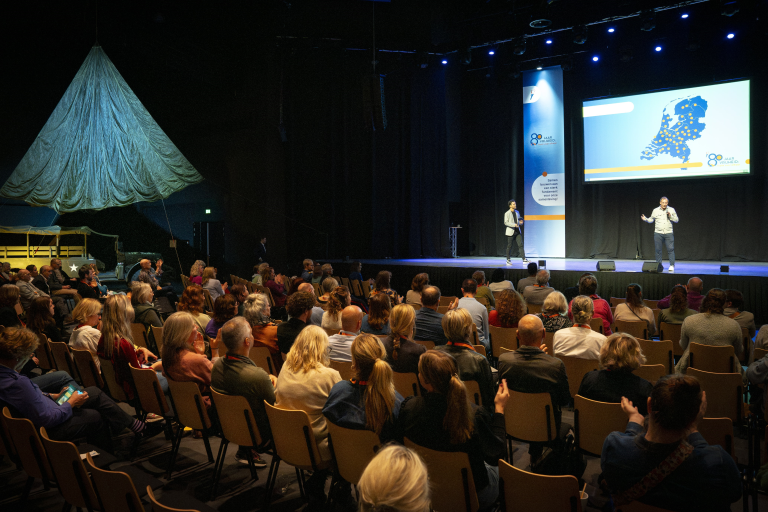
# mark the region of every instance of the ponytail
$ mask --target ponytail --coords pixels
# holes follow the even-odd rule
[[[453,374],[448,384],[447,403],[448,407],[443,422],[443,426],[450,436],[450,440],[452,444],[463,444],[469,440],[473,431],[473,416],[469,400],[465,386],[457,374]]]
[[[408,305],[398,305],[393,307],[390,316],[390,329],[393,342],[393,352],[392,356],[394,360],[398,360],[398,354],[400,347],[400,338],[408,338],[412,335],[415,323],[415,313],[413,308]]]
[[[389,420],[393,413],[395,400],[395,390],[393,380],[393,373],[390,365],[381,358],[377,359],[369,376],[368,375],[365,397],[366,428],[370,429],[379,436],[385,423]]]
[[[398,360],[399,355],[400,343],[400,336],[394,333],[392,334],[393,338],[393,347],[392,356],[394,360]]]

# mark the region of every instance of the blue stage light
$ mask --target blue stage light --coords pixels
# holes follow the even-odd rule
[[[727,38],[729,39],[733,39],[735,36],[736,35],[732,33],[728,33],[730,34],[727,34]]]
[[[662,47],[661,46],[657,46],[656,48],[655,46],[655,50],[656,52],[660,52],[662,51]]]
[[[448,64],[448,61],[444,59],[443,61],[442,59],[442,64],[444,65]]]
[[[488,54],[491,55],[495,55],[495,51],[493,50],[489,50]]]
[[[544,42],[546,42],[546,44],[552,44],[552,40],[550,39],[548,39]]]
[[[683,13],[681,16],[682,19],[686,19],[690,16],[686,13]]]
[[[597,56],[593,56],[592,59],[595,63],[596,62],[599,60],[599,57]]]
[[[608,29],[608,32],[611,33],[615,32],[615,29],[611,27],[611,28]]]

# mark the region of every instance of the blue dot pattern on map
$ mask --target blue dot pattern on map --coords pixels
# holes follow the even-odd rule
[[[646,160],[650,160],[662,154],[668,154],[677,158],[681,158],[683,163],[688,163],[691,151],[686,142],[701,138],[701,133],[706,127],[705,123],[700,122],[699,119],[705,117],[708,106],[706,101],[698,95],[692,98],[685,98],[674,104],[673,113],[668,112],[669,106],[664,109],[662,116],[660,130],[649,145],[643,151],[640,158]]]

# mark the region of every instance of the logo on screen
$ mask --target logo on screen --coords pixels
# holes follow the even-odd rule
[[[534,133],[531,134],[530,143],[532,145],[538,145],[539,141],[544,137],[540,134]]]
[[[711,167],[715,167],[723,158],[723,156],[719,154],[712,153],[708,155],[708,165]]]
[[[537,101],[540,97],[540,89],[536,86],[527,86],[523,88],[523,104],[529,103],[533,103]]]

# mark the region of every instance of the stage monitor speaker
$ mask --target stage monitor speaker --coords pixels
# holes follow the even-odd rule
[[[729,273],[729,266],[727,265],[721,265],[720,268],[720,272],[723,273]]]
[[[596,270],[599,271],[615,271],[616,269],[615,262],[613,261],[598,261],[596,266]]]
[[[654,260],[653,262],[644,262],[642,268],[642,272],[659,273],[663,271],[663,267],[661,264],[657,264]]]

